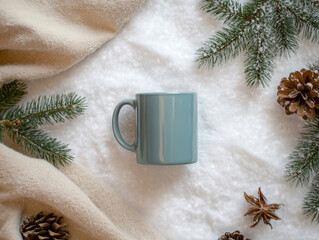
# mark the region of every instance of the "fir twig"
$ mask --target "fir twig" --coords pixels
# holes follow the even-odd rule
[[[83,113],[86,107],[85,100],[84,98],[78,96],[74,93],[47,96],[43,96],[19,106],[15,106],[17,103],[26,92],[26,85],[15,82],[2,86],[0,90],[0,103],[2,100],[3,106],[1,105],[3,111],[0,116],[0,141],[3,141],[3,133],[6,132],[11,139],[18,145],[34,156],[45,159],[55,166],[68,164],[73,158],[67,145],[60,142],[55,138],[50,137],[46,132],[39,128],[39,126],[44,125],[57,123],[72,119]]]
[[[19,124],[30,124],[34,126],[45,125],[50,125],[72,119],[78,116],[83,113],[86,107],[85,103],[85,99],[76,95],[73,91],[72,93],[57,95],[45,96],[41,96],[34,100],[23,105],[15,107],[11,109],[6,113],[5,118],[12,122],[19,122]]]
[[[281,56],[285,55],[290,57],[290,53],[296,53],[297,50],[299,46],[293,23],[294,22],[292,17],[283,10],[285,10],[282,5],[281,6],[280,0],[276,0],[272,2],[273,11],[275,15],[270,20],[271,28],[272,28],[274,32],[275,40],[278,44],[279,49],[279,53]]]
[[[310,6],[314,6],[315,7],[319,6],[319,1],[309,0],[301,0],[301,2],[305,5],[310,4]]]
[[[308,64],[308,68],[311,70],[315,71],[315,70],[319,71],[319,60],[317,60],[317,61],[311,64]]]
[[[315,7],[311,8],[307,5],[304,7],[298,3],[291,4],[293,3],[288,4],[284,1],[283,0],[281,6],[282,6],[295,17],[295,28],[297,33],[302,32],[303,36],[307,39],[309,39],[313,41],[314,42],[318,42],[319,38],[319,20],[318,11],[319,9]]]
[[[16,80],[10,83],[6,84],[4,84],[0,89],[0,120],[1,118],[1,114],[2,114],[7,110],[17,104],[27,92],[26,89],[27,87],[25,83],[17,82]]]
[[[319,6],[318,1],[304,0],[297,1],[289,0],[284,1],[278,0],[251,0],[243,6],[234,0],[205,0],[202,9],[207,12],[216,16],[220,20],[229,26],[218,32],[209,39],[196,53],[199,66],[213,67],[232,57],[236,56],[243,50],[246,54],[245,69],[247,85],[251,87],[266,86],[270,80],[272,71],[275,66],[274,59],[277,55],[284,56],[289,56],[297,51],[298,47],[298,38],[300,33],[306,38],[319,43]]]
[[[305,131],[301,134],[301,138],[298,145],[290,156],[290,163],[286,167],[286,178],[290,181],[296,183],[296,185],[307,185],[314,173],[318,172],[319,168],[319,143],[318,145],[319,137],[319,120],[317,117],[316,119],[307,121],[305,127]]]
[[[244,29],[238,28],[231,29],[224,29],[224,31],[217,32],[215,36],[214,36],[207,42],[206,42],[202,48],[198,50],[198,56],[197,61],[200,66],[206,66],[208,67],[217,63],[220,63],[226,60],[239,54],[243,47]]]
[[[236,21],[247,20],[247,17],[244,15],[242,7],[239,3],[233,0],[227,1],[223,0],[219,1],[204,0],[203,2],[204,4],[201,9],[209,13],[215,14],[218,18],[220,20],[224,20],[226,23]]]
[[[42,130],[33,128],[29,126],[25,127],[19,127],[17,128],[13,127],[9,127],[5,129],[8,134],[15,143],[20,146],[28,152],[38,157],[46,160],[51,163],[57,167],[60,163],[60,165],[64,166],[69,163],[73,160],[73,156],[70,155],[70,150],[67,145],[60,142],[55,138],[52,138],[46,133]]]
[[[314,178],[311,185],[310,190],[305,198],[304,204],[303,205],[303,209],[304,213],[307,217],[311,218],[312,221],[317,221],[319,224],[319,172]]]
[[[246,51],[245,67],[246,79],[247,84],[252,87],[256,87],[260,85],[264,86],[268,85],[271,77],[271,73],[274,67],[274,63],[273,58],[276,50],[273,46],[273,40],[270,34],[270,29],[266,25],[263,18],[256,18],[256,24],[252,24],[250,31],[250,35],[254,35],[257,37],[252,39],[248,44]],[[264,11],[261,11],[260,16],[264,15]]]

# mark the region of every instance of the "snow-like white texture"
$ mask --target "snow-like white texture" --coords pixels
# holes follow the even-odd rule
[[[198,69],[195,61],[195,51],[213,34],[222,27],[219,21],[200,10],[201,2],[194,0],[148,0],[116,37],[83,61],[60,75],[47,79],[30,82],[28,99],[44,94],[74,91],[87,97],[88,107],[86,114],[75,120],[47,128],[52,134],[70,145],[78,161],[86,166],[107,184],[111,186],[139,212],[142,217],[168,239],[177,240],[215,240],[226,231],[241,230],[248,238],[268,240],[274,239],[315,240],[319,239],[318,225],[307,220],[302,213],[301,206],[307,189],[290,187],[283,177],[288,155],[293,150],[304,123],[298,116],[286,116],[283,109],[276,101],[276,88],[282,77],[287,77],[290,72],[301,69],[309,62],[316,60],[319,47],[306,41],[302,41],[299,51],[288,60],[276,59],[277,66],[270,87],[251,91],[245,84],[244,77],[243,54],[211,70]],[[134,98],[135,93],[148,91],[196,91],[198,95],[199,119],[199,159],[197,164],[178,166],[145,166],[137,164],[134,154],[123,149],[114,139],[111,126],[112,111],[119,101],[126,98]],[[274,230],[262,224],[250,230],[251,218],[243,216],[249,205],[244,201],[243,192],[256,195],[259,185],[270,202],[282,203],[286,205],[277,213],[283,220],[272,222]],[[134,111],[126,106],[120,116],[122,133],[130,142],[134,142]]]

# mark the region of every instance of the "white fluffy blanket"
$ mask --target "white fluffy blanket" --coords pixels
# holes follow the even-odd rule
[[[241,230],[250,239],[277,240],[319,240],[318,225],[307,220],[302,213],[301,206],[307,188],[293,188],[283,179],[284,169],[288,161],[287,157],[296,144],[304,122],[296,116],[286,116],[283,109],[276,101],[276,88],[281,78],[315,60],[319,47],[302,40],[299,51],[289,59],[276,59],[277,66],[270,87],[252,91],[244,85],[243,55],[211,70],[198,70],[194,61],[196,49],[214,33],[222,27],[216,19],[200,10],[200,1],[192,0],[159,1],[149,0],[114,39],[84,60],[67,71],[54,77],[29,83],[29,94],[26,100],[42,94],[49,94],[67,91],[76,91],[87,98],[89,108],[85,115],[71,122],[48,128],[52,134],[70,145],[77,159],[105,182],[110,185],[140,213],[142,217],[168,239],[179,240],[215,240],[226,231]],[[117,103],[124,98],[134,98],[135,93],[149,91],[194,91],[198,92],[199,116],[199,162],[192,165],[160,167],[137,165],[134,154],[120,147],[113,137],[111,126],[112,111]],[[259,185],[270,202],[276,202],[286,204],[278,213],[282,220],[273,222],[273,230],[261,223],[253,229],[249,228],[252,218],[243,216],[248,207],[243,197],[243,192],[256,195]],[[134,112],[128,106],[121,114],[122,131],[128,140],[134,141]]]

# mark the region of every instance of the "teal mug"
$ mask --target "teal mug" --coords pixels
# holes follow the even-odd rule
[[[197,97],[196,93],[188,92],[183,93],[144,93],[136,94],[136,99],[127,99],[120,102],[115,108],[113,113],[112,124],[114,136],[121,146],[128,150],[136,153],[138,163],[152,165],[172,165],[193,163],[197,161]],[[118,120],[120,110],[125,105],[129,105],[136,110],[136,138],[135,143],[129,144],[124,140],[120,133]]]

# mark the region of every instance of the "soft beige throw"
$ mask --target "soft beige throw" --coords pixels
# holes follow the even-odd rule
[[[110,240],[114,239],[137,240],[153,240],[162,239],[156,232],[145,224],[136,213],[117,196],[112,190],[101,183],[83,167],[75,162],[59,171],[46,161],[25,156],[1,144],[0,145],[0,240],[18,240],[22,239],[19,230],[21,220],[26,216],[31,216],[36,214],[41,211],[49,212],[53,212],[64,217],[71,235],[71,240]]]
[[[16,79],[27,80],[45,77],[56,74],[67,69],[95,50],[108,40],[111,39],[139,6],[143,0],[36,0],[0,0],[0,82]]]

